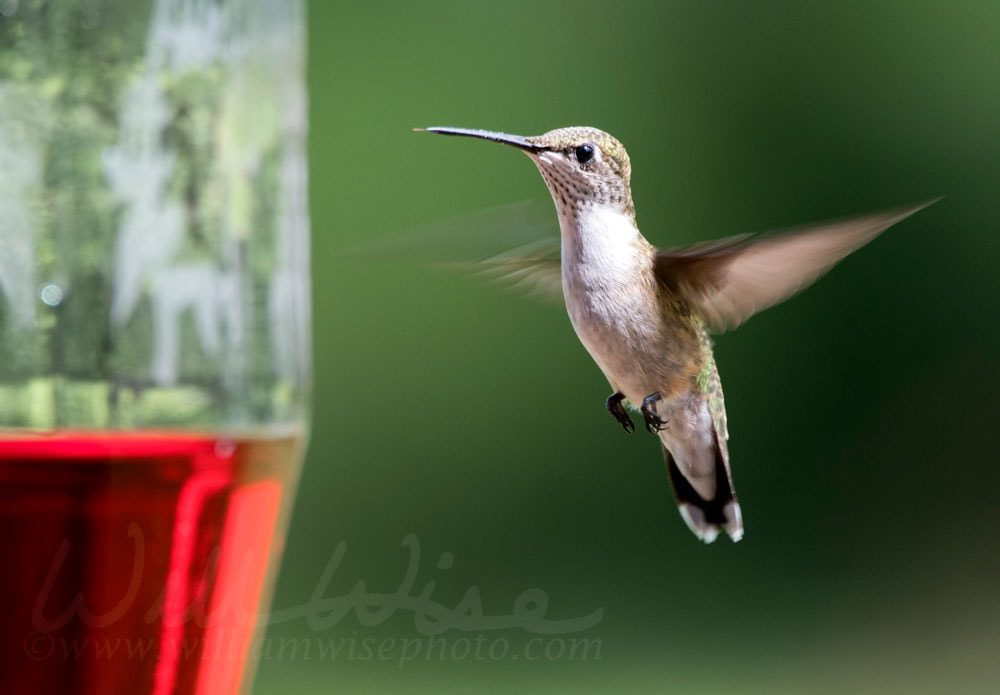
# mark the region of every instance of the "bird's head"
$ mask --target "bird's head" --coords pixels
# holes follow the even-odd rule
[[[592,127],[571,127],[552,130],[542,135],[526,137],[497,132],[460,128],[432,127],[424,130],[439,134],[472,137],[508,144],[522,150],[531,157],[540,171],[558,208],[566,214],[575,214],[589,206],[603,206],[631,217],[635,215],[630,190],[631,165],[628,155],[623,145],[608,133]]]

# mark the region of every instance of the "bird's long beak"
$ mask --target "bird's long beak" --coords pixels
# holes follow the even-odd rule
[[[473,137],[511,145],[529,153],[547,151],[549,147],[531,142],[526,137],[498,132],[474,129],[443,127],[429,127],[427,128],[416,128],[415,131],[422,131],[444,135]]]

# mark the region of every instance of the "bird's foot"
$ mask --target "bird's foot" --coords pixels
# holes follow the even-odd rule
[[[630,434],[634,432],[635,428],[634,424],[622,404],[623,399],[625,398],[624,394],[620,392],[616,392],[606,399],[606,408],[609,413],[613,415],[626,432]]]
[[[662,399],[659,392],[655,392],[644,399],[640,409],[643,415],[647,431],[653,434],[657,434],[664,429],[668,422],[668,420],[662,418],[655,412],[655,404]]]

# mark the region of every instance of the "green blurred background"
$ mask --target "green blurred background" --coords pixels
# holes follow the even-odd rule
[[[262,653],[255,693],[635,692],[884,693],[996,692],[1000,641],[998,460],[1000,156],[1000,13],[995,0],[979,2],[619,2],[310,3],[311,175],[315,292],[315,425],[276,597],[279,610],[346,594],[361,580],[368,592],[395,593],[408,566],[404,537],[414,533],[422,553],[412,595],[429,588],[435,601],[453,608],[475,586],[487,616],[509,615],[524,589],[544,589],[549,619],[577,618],[601,611],[596,625],[569,635],[540,635],[524,628],[449,630],[445,649],[400,665],[400,644],[425,638],[408,609],[364,625],[353,612],[320,626],[299,618],[271,626],[269,641],[305,639],[343,646],[337,655]],[[549,196],[529,160],[506,147],[412,133],[414,126],[455,125],[534,135],[556,127],[587,124],[609,130],[629,147],[639,225],[651,242],[667,245],[788,226],[947,195],[846,261],[807,293],[717,340],[717,356],[727,395],[733,468],[748,531],[744,542],[700,545],[678,516],[657,446],[648,435],[625,436],[603,409],[608,386],[575,337],[564,311],[425,262],[381,261],[356,249],[483,208]],[[322,575],[339,542],[346,551],[327,585]],[[392,645],[392,658],[362,649],[363,641]],[[479,635],[499,655],[476,659]],[[587,654],[571,653],[570,640],[591,640]]]

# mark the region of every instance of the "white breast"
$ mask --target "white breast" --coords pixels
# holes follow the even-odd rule
[[[657,308],[645,284],[636,281],[646,260],[643,254],[643,240],[631,217],[604,206],[587,206],[574,212],[560,213],[563,240],[562,271],[564,293],[571,318],[585,344],[591,339],[613,338],[616,333],[624,339],[633,340],[654,335],[659,321]],[[586,335],[597,332],[602,335]]]

